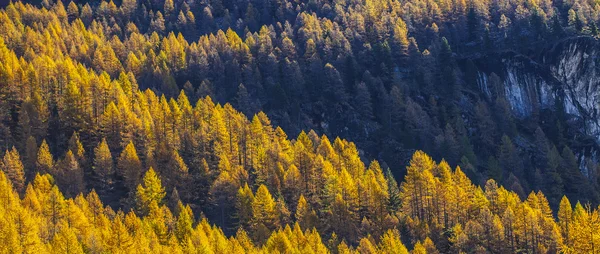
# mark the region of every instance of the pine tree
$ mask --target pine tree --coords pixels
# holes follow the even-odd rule
[[[564,31],[562,26],[560,23],[559,17],[558,15],[554,15],[552,25],[552,33],[555,38],[559,38],[563,35]]]
[[[237,95],[236,97],[237,109],[244,113],[245,115],[250,116],[254,114],[255,113],[253,108],[251,104],[250,98],[248,92],[246,88],[242,83],[238,87]]]
[[[26,175],[26,179],[32,179],[37,168],[36,165],[38,149],[37,144],[34,137],[30,136],[27,140],[25,146],[25,152],[23,158],[23,162],[25,170]]]
[[[371,96],[367,87],[365,83],[361,82],[356,85],[354,89],[355,89],[356,95],[354,98],[354,103],[356,111],[362,116],[366,119],[374,119],[373,113],[373,109],[371,101]]]
[[[470,7],[469,10],[467,18],[468,39],[472,42],[478,40],[479,32],[479,20],[480,20],[477,16],[477,14],[474,7]]]
[[[579,168],[579,164],[573,152],[570,148],[565,146],[562,151],[561,158],[562,156],[561,168],[560,172],[562,177],[565,190],[567,195],[586,195],[582,193],[588,192],[589,188],[587,181],[581,172]]]
[[[518,177],[524,177],[523,166],[520,158],[516,148],[508,136],[504,135],[501,140],[501,144],[498,153],[498,157],[500,164],[505,172],[510,172],[514,174]]]
[[[347,95],[346,90],[343,83],[340,75],[336,68],[332,65],[328,63],[324,66],[325,76],[325,81],[324,85],[323,90],[329,98],[338,103],[343,104],[347,102]]]
[[[564,192],[563,184],[563,180],[560,175],[558,171],[562,160],[556,146],[553,145],[549,152],[547,156],[547,166],[544,173],[544,186],[545,192],[549,199],[550,203],[555,204],[559,202],[559,199]]]
[[[386,170],[385,177],[387,182],[389,194],[388,205],[388,210],[390,213],[394,213],[398,211],[402,202],[400,198],[400,191],[399,186],[394,177],[389,167]]]

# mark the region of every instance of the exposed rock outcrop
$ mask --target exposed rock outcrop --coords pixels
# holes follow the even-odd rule
[[[600,41],[589,37],[578,37],[564,40],[557,43],[550,48],[542,50],[540,55],[530,57],[509,52],[500,54],[495,60],[483,59],[477,61],[484,63],[478,74],[478,84],[481,91],[488,99],[492,99],[496,96],[504,96],[509,103],[515,116],[523,120],[541,109],[561,110],[576,122],[580,123],[577,130],[580,134],[592,137],[596,142],[597,147],[600,143]],[[580,151],[580,156],[582,171],[586,170],[586,158],[596,158],[594,146]],[[496,73],[500,78],[501,82],[500,87],[492,87],[490,80],[491,73]],[[491,65],[490,61],[495,61]]]

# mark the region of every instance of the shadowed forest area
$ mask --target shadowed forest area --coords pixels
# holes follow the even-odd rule
[[[529,64],[517,69],[545,72],[546,52],[558,51],[568,40],[595,44],[600,5],[590,1],[370,0],[214,0],[84,1],[64,2],[42,1],[6,3],[0,14],[0,245],[1,253],[128,253],[132,252],[239,253],[421,253],[596,253],[600,245],[600,219],[598,208],[599,165],[596,157],[597,141],[582,115],[564,105],[585,106],[586,101],[567,103],[562,88],[571,80],[557,80],[550,93],[536,85],[523,95],[510,85],[541,78],[520,79],[503,64],[518,59]],[[533,100],[529,93],[554,101],[550,106]]]

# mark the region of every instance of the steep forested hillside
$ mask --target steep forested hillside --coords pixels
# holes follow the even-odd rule
[[[284,0],[138,1],[80,1],[65,3],[45,0],[37,3],[12,2],[0,11],[0,205],[0,249],[4,252],[173,252],[315,252],[406,253],[471,252],[515,253],[596,252],[600,235],[598,204],[598,135],[594,53],[600,4],[580,1],[462,1],[380,0],[290,1]]]
[[[337,139],[334,146],[323,136],[318,146],[304,133],[293,143],[275,134],[272,147],[285,147],[271,164],[255,164],[263,173],[251,174],[238,162],[229,165],[227,152],[222,153],[218,168],[211,170],[203,159],[206,171],[194,173],[187,170],[183,161],[158,173],[150,166],[132,194],[133,207],[126,213],[104,205],[96,191],[74,195],[69,192],[83,184],[84,172],[71,150],[52,171],[55,176],[37,174],[24,188],[24,168],[17,150],[8,151],[1,162],[0,181],[0,248],[1,253],[175,253],[409,253],[401,240],[414,247],[412,253],[487,253],[558,253],[595,253],[600,231],[600,211],[577,203],[574,209],[566,196],[561,201],[556,220],[544,194],[532,192],[524,202],[515,193],[498,186],[494,180],[489,180],[483,189],[472,184],[458,166],[454,171],[445,161],[437,163],[420,150],[415,153],[407,169],[406,180],[399,185],[388,174],[384,175],[378,163],[374,160],[367,169],[357,158],[353,144]],[[223,228],[210,225],[206,218],[196,216],[190,205],[185,205],[175,188],[167,199],[163,183],[176,179],[177,174],[183,182],[199,179],[212,183],[209,196],[217,209],[214,221],[221,220]],[[95,155],[94,173],[109,189],[111,185],[107,171],[103,156]],[[118,159],[118,165],[141,165],[131,144]],[[96,150],[96,155],[105,150],[110,161],[110,153],[104,140]],[[223,230],[232,226],[238,231],[228,238]],[[134,172],[121,169],[116,175],[134,176]],[[42,167],[44,152],[42,147],[37,165]],[[226,145],[228,140],[214,140],[217,147]],[[261,145],[269,144],[265,136],[255,142]],[[222,107],[207,107],[218,114]],[[58,188],[68,190],[66,199]],[[206,180],[212,175],[218,175],[214,181]],[[192,195],[206,196],[201,190]],[[250,128],[260,124],[257,119]],[[134,155],[127,155],[130,148]]]
[[[222,104],[229,102],[250,118],[260,111],[265,112],[274,123],[295,136],[302,130],[343,137],[358,143],[363,160],[379,159],[400,180],[406,172],[404,168],[414,150],[419,149],[463,167],[468,176],[481,186],[490,177],[524,197],[533,189],[547,192],[552,207],[557,207],[562,194],[594,204],[598,204],[598,161],[595,155],[598,150],[597,125],[581,124],[579,119],[594,119],[599,106],[585,98],[595,86],[562,91],[574,77],[569,73],[544,81],[553,72],[542,65],[554,58],[582,69],[577,61],[591,52],[578,52],[580,58],[561,60],[554,55],[538,55],[556,50],[559,39],[579,34],[595,36],[598,7],[591,2],[577,1],[378,1],[145,1],[126,0],[121,3],[96,1],[68,3],[44,1],[34,6],[21,3],[10,4],[1,12],[0,35],[3,40],[2,113],[0,146],[5,150],[15,146],[23,152],[30,135],[38,146],[45,138],[55,157],[67,150],[67,139],[77,130],[88,153],[103,139],[101,117],[108,105],[109,85],[114,80],[125,84],[123,90],[128,98],[134,96],[136,89],[150,89],[167,100],[177,98],[182,88],[192,103],[207,96]],[[128,141],[115,136],[107,140],[111,151],[118,154]],[[529,82],[546,82],[545,87],[519,86]],[[528,68],[529,57],[544,59]],[[569,101],[571,93],[583,96],[577,101]],[[552,101],[551,106],[539,105],[540,100]],[[76,87],[81,95],[70,94],[72,86]],[[578,113],[580,105],[593,108]],[[84,108],[70,107],[73,102]],[[575,43],[571,48],[583,48]]]

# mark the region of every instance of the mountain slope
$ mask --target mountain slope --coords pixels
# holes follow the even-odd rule
[[[231,103],[250,118],[261,110],[275,123],[292,136],[313,129],[319,133],[346,138],[357,143],[364,160],[377,159],[399,179],[405,174],[404,167],[415,150],[424,150],[437,159],[445,158],[452,164],[460,164],[471,179],[482,186],[489,177],[519,193],[523,199],[530,190],[542,190],[549,194],[551,205],[556,208],[562,195],[594,204],[598,202],[597,160],[592,154],[595,146],[593,116],[586,117],[583,126],[591,131],[580,131],[579,123],[561,115],[564,110],[551,108],[554,90],[562,80],[557,59],[569,42],[554,44],[574,35],[595,35],[592,6],[585,2],[560,4],[552,2],[536,5],[514,1],[501,5],[485,2],[469,5],[460,1],[444,4],[431,1],[319,1],[308,3],[292,1],[183,1],[126,1],[119,3],[101,1],[78,4],[46,1],[36,7],[20,2],[8,5],[1,13],[1,36],[4,42],[1,99],[0,146],[8,150],[15,144],[22,152],[30,135],[39,145],[45,138],[55,156],[67,150],[67,140],[75,131],[92,123],[99,123],[100,115],[108,105],[108,82],[119,79],[127,96],[134,96],[136,87],[175,99],[182,88],[191,102],[207,96],[222,104]],[[582,85],[570,104],[560,103],[570,113],[593,114],[594,100],[581,100],[590,85]],[[82,106],[92,104],[92,111],[71,110],[65,103],[80,103],[56,97],[67,92],[71,83],[83,94]],[[559,161],[561,178],[574,174],[573,179],[560,179],[564,184],[549,184],[542,181],[556,169],[547,170],[552,160]],[[80,134],[87,152],[94,148],[99,140],[98,129],[90,129]],[[514,53],[511,75],[504,74],[503,64],[493,59],[505,50]],[[585,81],[594,76],[594,65],[588,64],[572,73],[586,72]],[[114,133],[108,147],[119,154],[116,144],[121,142]],[[531,60],[534,71],[519,70]],[[491,91],[508,90],[508,98]],[[491,82],[480,90],[481,78]],[[577,166],[571,167],[570,159],[577,157]],[[28,116],[20,119],[22,107]],[[21,128],[28,123],[36,128]],[[514,155],[502,153],[514,149]]]
[[[512,253],[595,252],[600,231],[598,203],[597,129],[596,8],[588,2],[366,0],[362,1],[215,0],[205,1],[97,1],[66,4],[44,0],[39,6],[13,2],[0,11],[0,194],[0,241],[4,252],[110,252],[149,251],[216,252],[332,252],[385,253],[410,249],[415,253],[481,252]],[[568,199],[580,201],[573,208]]]

